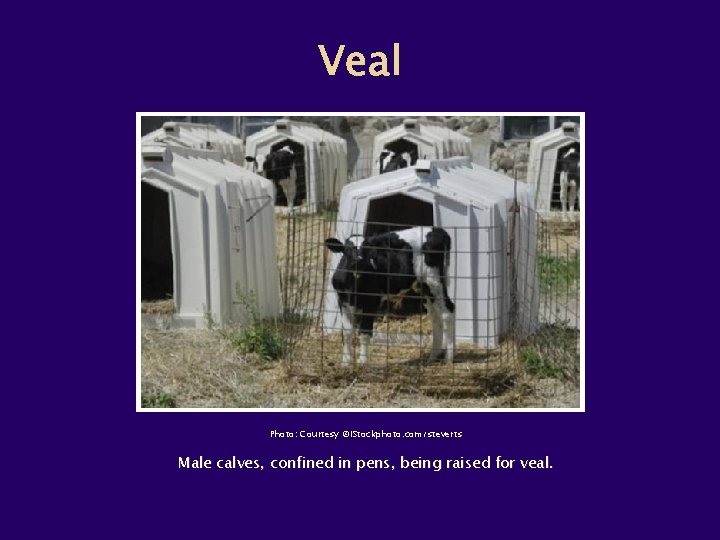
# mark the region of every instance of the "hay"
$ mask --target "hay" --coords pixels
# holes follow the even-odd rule
[[[517,361],[516,351],[512,342],[506,341],[496,349],[488,350],[469,343],[457,343],[455,351],[455,359],[451,364],[443,360],[432,362],[428,361],[432,339],[429,316],[424,315],[401,320],[387,319],[378,322],[369,349],[369,361],[367,365],[342,366],[343,337],[341,332],[326,332],[310,324],[301,329],[296,326],[292,333],[295,337],[288,345],[285,362],[290,375],[300,382],[335,387],[345,386],[355,380],[368,384],[391,384],[399,392],[420,394],[439,399],[458,399],[462,398],[483,399],[503,394],[514,387],[521,379],[522,370]],[[357,359],[358,346],[357,337],[352,348]]]
[[[141,302],[141,314],[156,314],[160,315],[165,314],[173,314],[175,311],[175,306],[174,299],[170,298],[171,299],[157,300],[145,300]]]
[[[522,371],[518,364],[515,346],[509,341],[490,351],[465,343],[457,343],[454,363],[427,361],[432,341],[432,321],[428,314],[399,318],[390,314],[376,319],[373,339],[369,348],[369,365],[346,367],[341,365],[343,343],[340,331],[329,332],[323,328],[324,291],[330,272],[330,258],[324,245],[324,239],[335,233],[335,223],[321,215],[297,215],[293,217],[276,216],[277,240],[284,310],[279,329],[286,339],[285,365],[289,376],[301,384],[321,385],[332,388],[345,388],[351,384],[389,385],[398,394],[410,393],[440,399],[483,399],[504,394],[520,380]],[[402,299],[390,298],[384,309],[402,308]],[[357,358],[357,338],[353,346]],[[409,295],[417,295],[419,291],[413,290]]]
[[[285,316],[311,313],[315,315],[320,311],[324,296],[324,289],[330,265],[330,257],[323,241],[334,233],[335,226],[334,222],[320,215],[306,214],[297,214],[293,216],[276,215],[276,238],[281,289],[281,297],[282,311]]]
[[[322,368],[306,354],[291,356],[282,361],[266,362],[253,355],[240,355],[218,331],[187,329],[157,330],[142,330],[142,395],[164,394],[172,397],[176,407],[327,408],[383,408],[548,407],[577,407],[579,400],[577,387],[550,380],[530,377],[514,363],[501,362],[502,354],[489,353],[485,359],[479,350],[467,350],[464,346],[452,366],[442,362],[433,364],[393,362],[386,364],[383,357],[375,356],[365,368],[344,368],[339,365],[340,341],[326,352],[335,351],[334,363]],[[306,346],[311,336],[305,336],[300,344]]]
[[[336,231],[332,216],[302,214],[294,216],[276,215],[276,225],[279,271],[282,283],[283,316],[272,323],[287,341],[282,361],[266,362],[255,356],[238,354],[217,330],[142,330],[141,365],[143,394],[171,395],[177,407],[403,408],[492,407],[575,407],[580,403],[576,372],[565,380],[541,378],[529,374],[524,363],[518,360],[518,346],[508,339],[495,349],[487,350],[463,342],[457,343],[454,362],[427,362],[432,338],[432,324],[428,315],[398,319],[391,316],[377,319],[368,365],[342,367],[342,334],[322,329],[324,292],[330,270],[330,257],[322,242]],[[572,253],[579,240],[575,229],[542,246],[552,253]],[[174,300],[141,303],[141,313],[170,314],[174,312]],[[357,358],[357,339],[352,348]],[[576,363],[561,368],[576,369]],[[547,339],[555,344],[554,334]]]

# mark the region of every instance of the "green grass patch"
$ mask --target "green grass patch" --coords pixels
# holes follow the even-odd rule
[[[524,363],[528,373],[539,378],[559,378],[562,373],[562,369],[547,356],[543,354],[539,351],[533,348],[528,348],[520,351],[520,360]]]
[[[257,354],[262,358],[266,360],[275,360],[281,357],[284,350],[285,340],[269,323],[255,322],[246,327],[238,328],[222,331],[223,336],[229,341],[232,346],[244,354],[253,353]]]
[[[172,408],[176,407],[176,403],[175,399],[172,395],[165,393],[150,393],[141,395],[141,408]]]
[[[313,324],[314,320],[312,316],[295,311],[289,311],[281,315],[278,320],[279,324],[308,326]]]
[[[539,255],[538,260],[540,289],[542,293],[548,293],[573,292],[577,291],[579,287],[580,271],[580,262],[579,253],[576,253],[569,257],[562,257],[547,255]]]
[[[232,346],[244,354],[256,354],[265,360],[276,360],[283,355],[285,348],[285,339],[279,331],[277,324],[272,321],[265,321],[259,318],[256,299],[255,291],[245,292],[237,286],[235,291],[239,301],[248,319],[247,325],[242,327],[234,327],[220,330],[221,335],[230,342]]]
[[[542,378],[553,378],[578,382],[580,377],[579,331],[564,324],[542,325],[537,331],[524,342],[519,352],[519,357],[529,374]]]

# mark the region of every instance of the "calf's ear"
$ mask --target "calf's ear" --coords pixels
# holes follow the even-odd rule
[[[341,253],[344,251],[344,247],[342,243],[338,239],[334,238],[329,238],[325,240],[325,246],[332,252],[337,253]]]

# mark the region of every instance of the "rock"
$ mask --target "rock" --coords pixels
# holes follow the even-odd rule
[[[352,128],[362,128],[365,124],[366,118],[361,116],[348,116],[344,118],[348,125]]]
[[[371,118],[366,121],[365,126],[365,130],[373,129],[374,130],[383,131],[387,129],[385,121],[380,118]]]
[[[498,162],[498,168],[501,170],[508,171],[513,169],[515,164],[514,160],[512,158],[508,157],[502,157]]]
[[[449,129],[456,130],[460,129],[461,126],[462,128],[462,123],[459,118],[455,117],[447,118],[444,122],[445,127],[448,127]]]
[[[486,119],[482,118],[481,119],[472,121],[468,127],[466,128],[469,132],[474,133],[481,133],[487,130],[489,126],[489,122]]]

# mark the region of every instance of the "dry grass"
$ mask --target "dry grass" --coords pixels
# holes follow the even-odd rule
[[[242,355],[217,331],[188,329],[142,330],[142,396],[169,396],[176,407],[192,408],[452,408],[541,407],[578,407],[579,393],[577,382],[532,376],[525,363],[518,360],[517,349],[509,341],[491,351],[460,343],[453,363],[426,363],[432,333],[428,316],[377,321],[368,365],[361,368],[341,367],[342,338],[340,333],[324,333],[321,327],[323,292],[327,279],[329,257],[322,241],[336,232],[333,221],[310,215],[297,216],[294,220],[280,214],[276,218],[278,257],[283,288],[283,307],[292,317],[280,327],[288,345],[285,359],[273,362],[265,361],[254,355]],[[551,226],[550,242],[539,245],[547,253],[560,254],[579,247],[578,229],[561,224]],[[173,300],[143,303],[142,313],[168,314],[174,312]]]
[[[540,242],[538,247],[541,252],[549,255],[558,256],[556,255],[565,256],[576,253],[580,251],[580,224],[576,221],[566,222],[555,219],[542,221],[540,228]]]
[[[324,288],[329,270],[330,255],[324,244],[324,240],[335,233],[334,221],[324,219],[320,216],[311,214],[298,214],[291,218],[285,215],[276,214],[276,237],[282,294],[281,301],[285,313],[294,313],[312,311],[317,313],[322,305]]]
[[[144,314],[168,315],[174,313],[175,307],[174,299],[170,298],[169,299],[159,300],[143,300],[141,304],[141,313]]]
[[[234,351],[218,331],[175,329],[171,330],[142,330],[142,395],[172,395],[176,407],[263,408],[369,408],[373,407],[392,408],[412,407],[418,408],[555,407],[574,407],[578,405],[578,393],[556,381],[532,379],[517,363],[507,364],[497,361],[491,355],[461,350],[454,364],[443,363],[425,364],[418,357],[409,361],[372,362],[365,368],[344,368],[338,365],[337,356],[323,365],[310,359],[286,361],[266,362],[253,355],[243,356]]]
[[[236,354],[216,332],[204,330],[184,329],[167,330],[142,330],[141,349],[142,374],[141,381],[143,395],[163,394],[173,396],[177,407],[238,407],[249,406],[256,401],[255,374],[246,368],[248,361]]]

